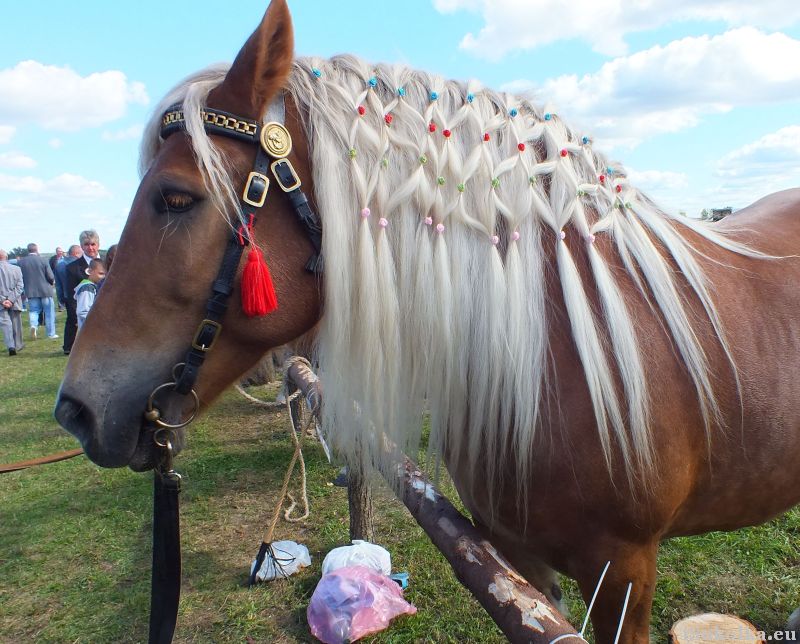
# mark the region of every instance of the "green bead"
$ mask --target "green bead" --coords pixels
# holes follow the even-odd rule
[[[388,167],[389,163],[388,158],[383,158],[381,161],[381,167],[386,168]]]
[[[439,176],[437,179],[437,183],[441,186],[445,185],[445,179],[443,176]]]
[[[420,165],[421,164],[426,164],[428,160],[426,156],[425,155],[421,155],[419,158]]]
[[[356,150],[354,148],[350,148],[349,153],[348,151],[349,156],[351,159],[355,159],[357,154]]]
[[[495,188],[499,187],[500,183],[500,180],[497,178],[493,178],[491,181],[491,185],[494,189]]]
[[[529,177],[529,182],[532,186],[533,185],[537,183],[537,177],[533,176]]]
[[[459,183],[457,186],[457,190],[462,193],[465,191],[465,184],[463,183]]]

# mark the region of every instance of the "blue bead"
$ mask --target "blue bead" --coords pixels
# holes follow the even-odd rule
[[[438,98],[438,93],[434,91],[430,92],[430,100],[432,101],[436,101]]]
[[[512,108],[509,113],[512,118],[517,116],[518,112],[519,111],[515,108]]]
[[[322,73],[318,68],[312,68],[312,73],[317,77],[321,77]]]
[[[585,145],[589,143],[589,137],[585,136],[582,139],[582,143]]]
[[[472,93],[468,93],[466,99],[469,103],[472,103],[474,99],[474,95]]]
[[[614,174],[614,169],[611,167],[607,167],[606,172],[606,174],[610,175]]]
[[[372,87],[375,87],[377,84],[377,79],[376,77],[372,77],[368,80],[368,84]]]
[[[550,121],[552,119],[552,115],[550,113],[546,113],[544,116],[544,118],[546,121]]]
[[[405,96],[406,91],[405,90],[403,87],[401,87],[397,89],[397,92],[399,96]]]

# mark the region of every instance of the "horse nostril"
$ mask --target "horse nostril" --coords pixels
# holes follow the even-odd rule
[[[77,438],[82,442],[94,433],[95,420],[93,415],[89,409],[82,403],[78,400],[63,393],[59,395],[55,408],[54,415],[58,423],[66,430]]]

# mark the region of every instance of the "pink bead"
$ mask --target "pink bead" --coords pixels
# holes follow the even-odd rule
[[[491,237],[491,242],[493,245],[497,245],[499,242],[499,236],[495,235]]]
[[[384,228],[388,226],[388,220],[384,218],[380,218],[378,223],[380,224],[378,225]]]
[[[561,240],[564,240],[566,238],[566,234],[565,231],[562,230],[559,232],[559,236]]]
[[[520,238],[520,234],[518,231],[514,231],[512,234],[512,240],[514,241],[518,241]]]
[[[596,238],[594,234],[590,234],[588,237],[588,240],[590,244],[593,244],[595,242]]]
[[[369,217],[371,213],[370,209],[367,207],[365,207],[361,212],[361,216],[365,218]]]
[[[439,223],[438,225],[437,223],[436,229],[438,233],[443,233],[445,229],[445,227],[443,224]]]
[[[430,226],[431,226],[433,222],[432,217],[426,217],[424,220],[425,225]]]

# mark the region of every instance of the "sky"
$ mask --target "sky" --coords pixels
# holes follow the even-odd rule
[[[703,208],[742,207],[773,191],[800,186],[800,2],[796,0],[410,0],[404,2],[289,0],[295,27],[296,55],[328,56],[349,51],[371,62],[394,62],[510,92],[532,92],[535,101],[593,139],[595,147],[627,167],[631,181],[668,210],[698,217]],[[4,0],[0,28],[0,247],[7,250],[36,241],[44,253],[76,243],[81,229],[97,229],[103,249],[118,241],[138,184],[138,146],[142,128],[162,96],[183,77],[210,64],[231,60],[262,17],[267,1],[242,0],[226,5],[199,0],[140,0],[122,3],[93,0],[23,3]]]

